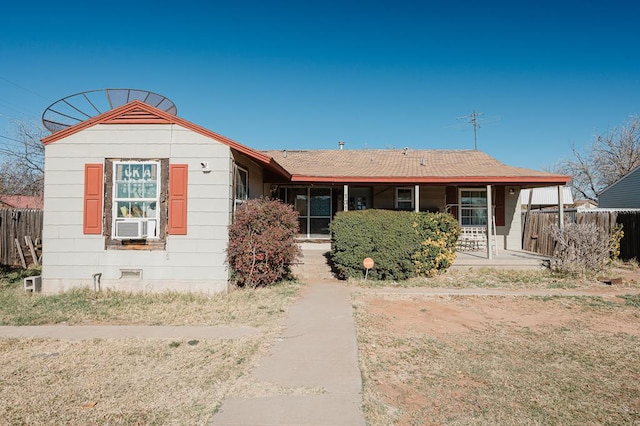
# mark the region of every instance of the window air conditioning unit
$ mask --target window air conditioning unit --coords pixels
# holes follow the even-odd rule
[[[120,239],[140,239],[150,237],[155,237],[155,220],[130,220],[128,221],[116,221],[115,228],[115,238]]]

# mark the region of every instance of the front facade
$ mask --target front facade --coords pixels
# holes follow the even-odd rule
[[[217,292],[226,290],[228,274],[224,264],[228,225],[235,205],[248,196],[262,196],[262,171],[283,172],[276,166],[270,165],[267,157],[216,134],[141,103],[135,103],[111,111],[85,123],[54,134],[45,139],[45,172],[42,287],[44,292],[59,292],[73,287],[98,285],[119,290],[153,292],[162,290]]]
[[[246,199],[267,196],[279,198],[293,205],[300,214],[300,238],[329,239],[329,224],[337,211],[373,208],[449,212],[458,218],[462,226],[484,226],[493,221],[502,247],[512,249],[521,248],[519,188],[565,184],[568,177],[506,166],[478,151],[350,151],[346,150],[285,152],[281,151],[259,152],[137,100],[45,138],[45,178],[42,289],[46,292],[58,292],[80,286],[97,286],[119,290],[153,292],[168,290],[179,291],[219,292],[227,289],[228,271],[224,263],[228,227],[235,211]]]
[[[300,238],[316,239],[329,237],[328,224],[335,213],[343,210],[382,209],[440,212],[452,213],[463,227],[487,227],[488,221],[500,249],[521,250],[521,209],[519,195],[522,188],[567,184],[569,177],[504,165],[485,153],[475,150],[343,150],[265,151],[291,174],[291,179],[269,182],[272,195],[294,206],[300,215]]]

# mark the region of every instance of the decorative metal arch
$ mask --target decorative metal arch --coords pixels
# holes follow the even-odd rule
[[[97,90],[87,91],[68,96],[59,100],[47,107],[42,116],[42,121],[45,127],[52,132],[56,132],[84,121],[110,110],[135,100],[141,101],[173,115],[177,115],[177,108],[173,102],[166,97],[153,92],[135,89],[99,89]]]

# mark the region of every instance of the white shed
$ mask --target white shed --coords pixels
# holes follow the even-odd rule
[[[524,209],[529,204],[529,199],[531,195],[531,204],[532,208],[552,207],[553,206],[557,207],[559,203],[558,190],[557,185],[552,187],[543,187],[528,189],[522,189],[520,193],[520,203]],[[573,196],[569,187],[563,186],[561,190],[562,192],[563,206],[572,206],[574,203]]]

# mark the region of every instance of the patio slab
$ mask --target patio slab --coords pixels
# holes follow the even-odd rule
[[[491,259],[487,259],[487,254],[486,250],[481,250],[477,251],[458,251],[456,259],[451,269],[488,268],[515,269],[531,269],[529,270],[543,269],[549,266],[550,258],[536,253],[512,250],[499,250],[497,254],[493,254]]]

